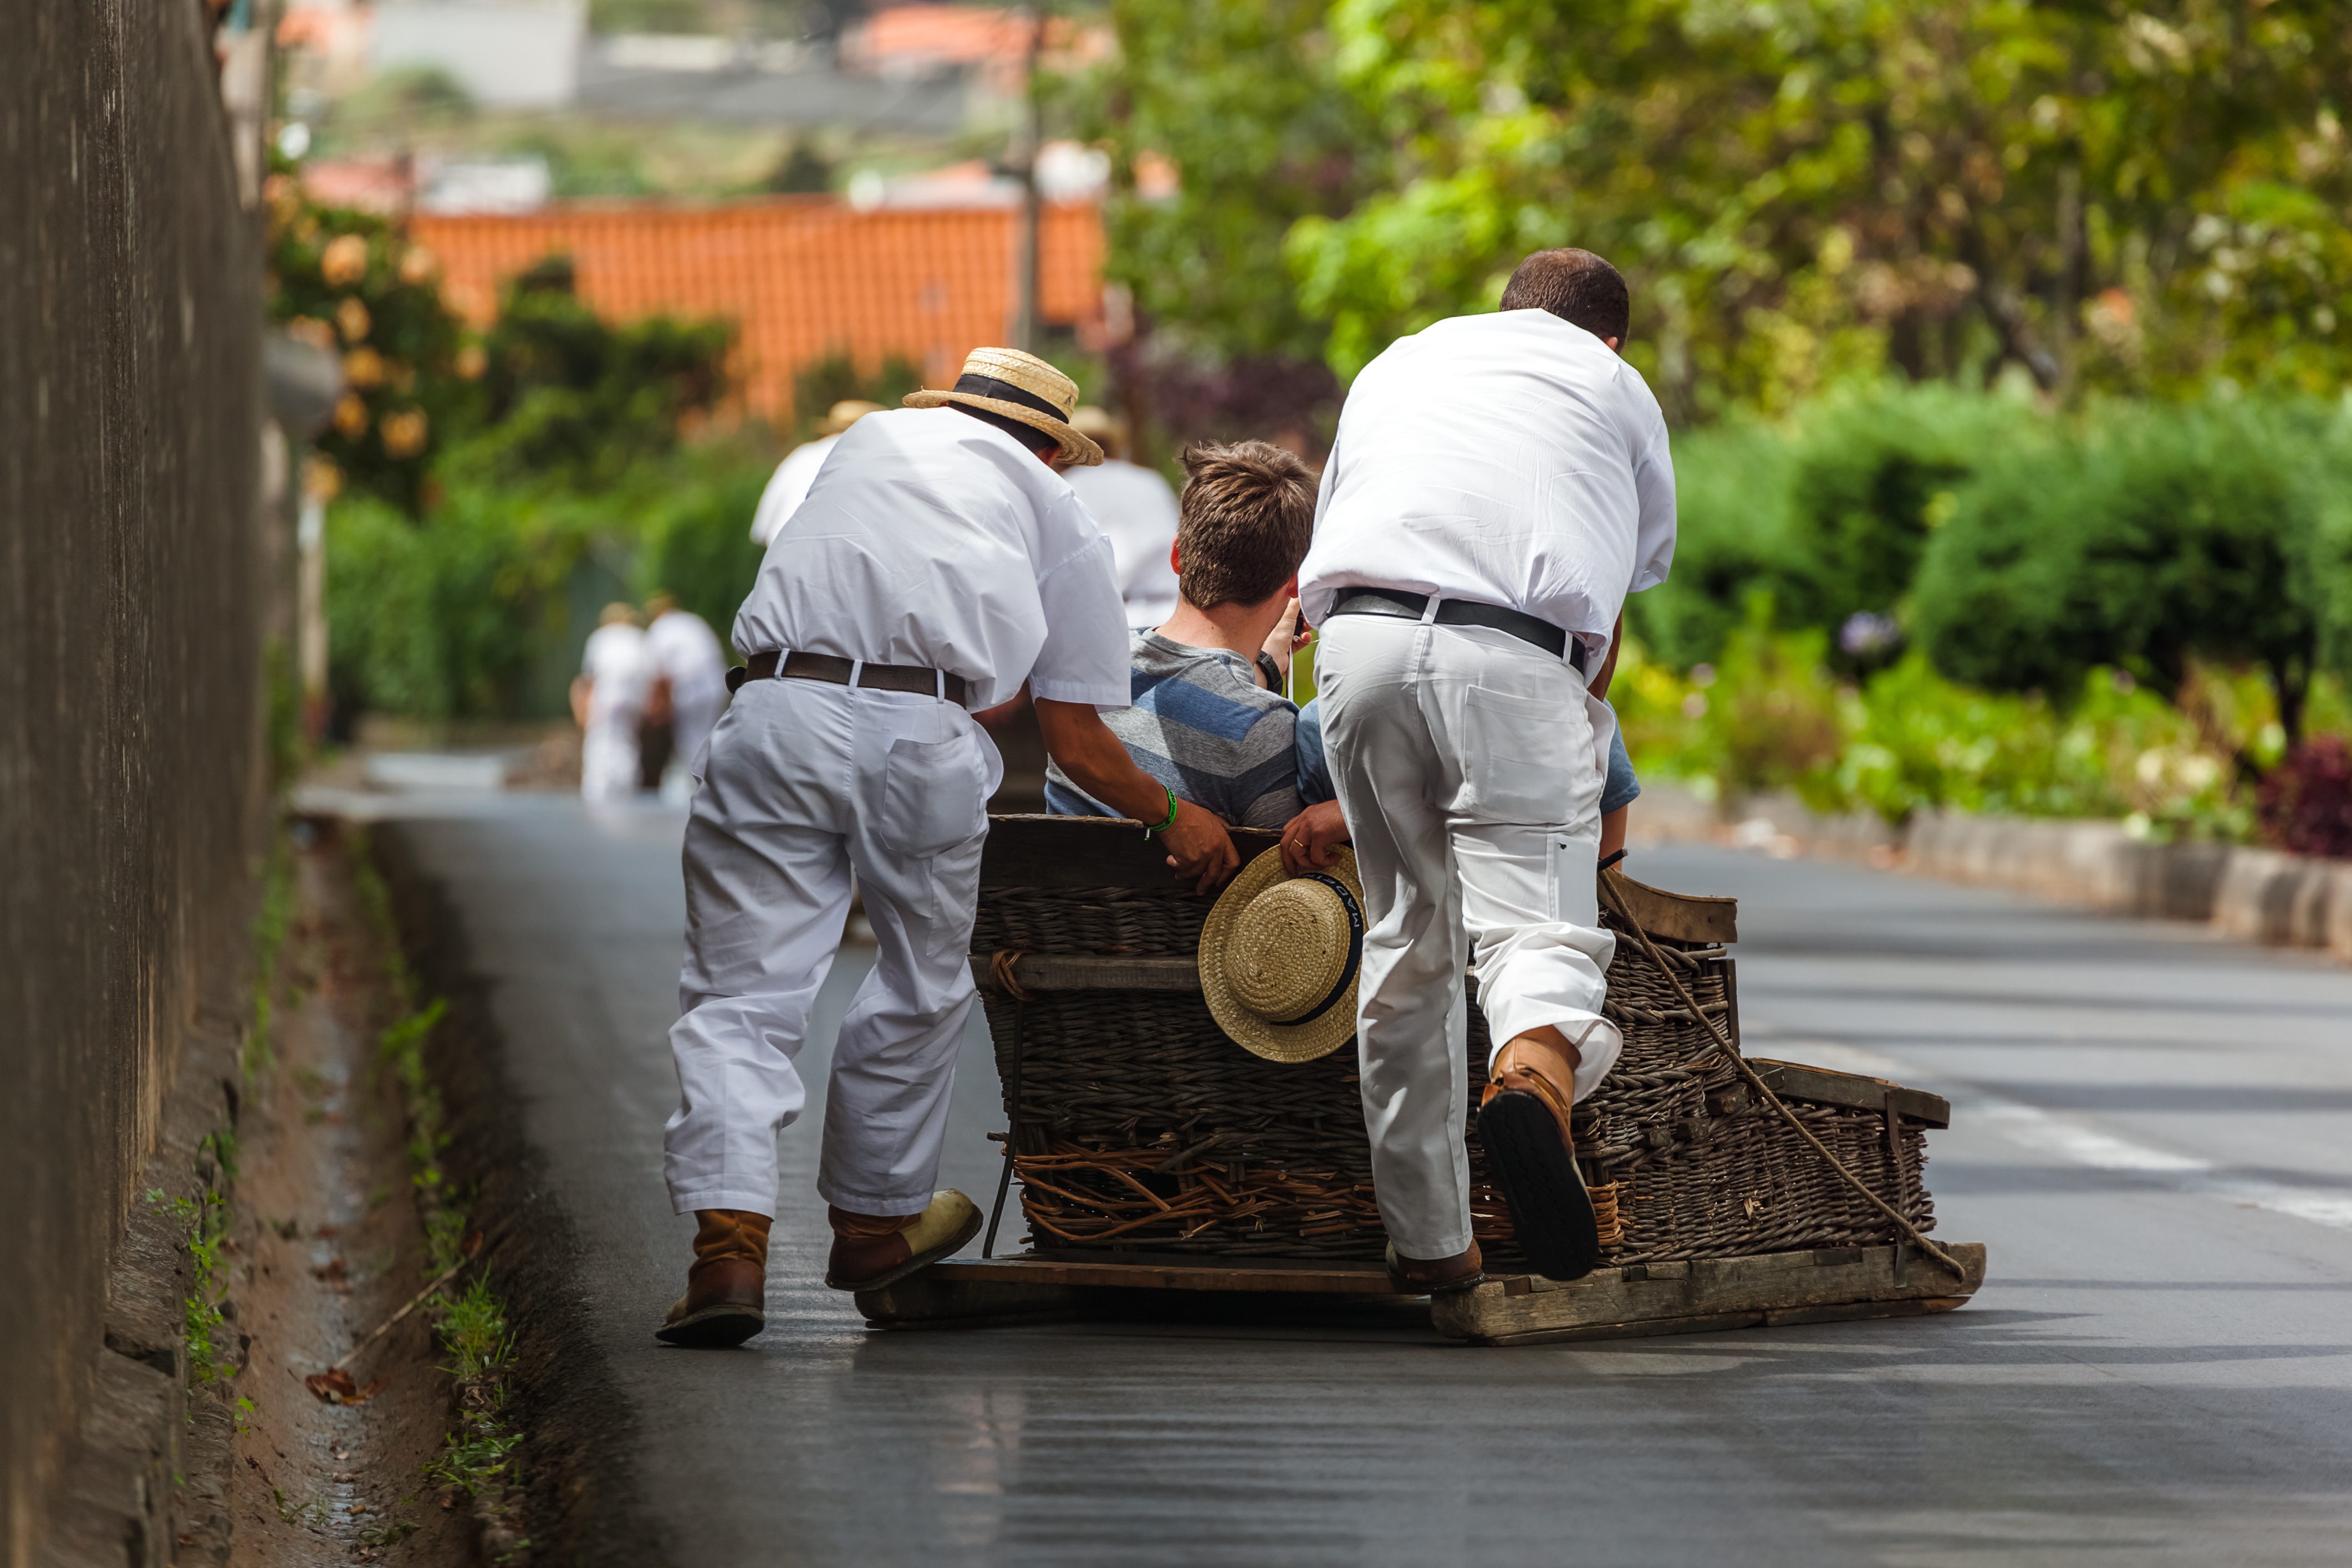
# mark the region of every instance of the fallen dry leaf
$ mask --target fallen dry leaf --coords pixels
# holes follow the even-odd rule
[[[333,1368],[326,1372],[309,1375],[304,1379],[305,1386],[318,1397],[327,1403],[352,1406],[362,1404],[383,1391],[391,1382],[391,1374],[381,1375],[363,1388],[357,1386],[348,1373],[341,1368]]]
[[[340,1403],[357,1394],[356,1386],[347,1372],[338,1368],[323,1373],[310,1375],[304,1379],[305,1386],[321,1400],[330,1403]]]

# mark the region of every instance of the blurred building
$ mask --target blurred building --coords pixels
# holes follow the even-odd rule
[[[367,59],[373,71],[422,67],[437,68],[461,86],[473,101],[492,108],[544,109],[566,107],[578,96],[587,30],[587,0],[374,0]]]
[[[913,362],[931,385],[949,385],[971,348],[1006,341],[1016,308],[1017,209],[1004,205],[856,208],[832,197],[784,197],[700,208],[646,203],[569,204],[522,216],[417,214],[412,233],[442,261],[446,298],[478,327],[493,320],[501,285],[551,253],[571,256],[581,298],[603,314],[623,319],[662,312],[730,318],[740,325],[737,366],[750,410],[779,421],[792,415],[793,371],[840,350],[869,368],[894,355]],[[1043,213],[1040,243],[1040,314],[1045,325],[1096,337],[1102,328],[1104,235],[1099,207],[1092,203],[1048,203]]]

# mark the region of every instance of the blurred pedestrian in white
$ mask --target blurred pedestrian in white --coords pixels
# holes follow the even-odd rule
[[[667,725],[669,753],[691,768],[725,705],[727,656],[712,629],[701,617],[678,606],[673,594],[659,591],[646,601],[646,652],[650,672],[650,689],[645,713],[647,723]],[[661,779],[657,769],[649,783],[659,789]]]
[[[1124,421],[1089,404],[1075,411],[1072,426],[1096,442],[1107,455],[1098,466],[1074,469],[1066,476],[1112,545],[1115,572],[1131,629],[1157,627],[1176,612],[1179,582],[1171,558],[1180,519],[1178,498],[1166,478],[1156,470],[1126,460],[1128,429]]]
[[[589,800],[625,800],[638,789],[638,726],[651,681],[646,637],[635,622],[635,611],[626,603],[614,602],[601,612],[599,628],[586,640],[582,674],[572,686],[572,711],[583,732],[582,793]]]
[[[843,434],[860,419],[881,409],[878,404],[861,400],[845,400],[833,405],[820,424],[820,436],[792,450],[776,469],[756,507],[750,538],[764,549],[807,496],[823,464]]]

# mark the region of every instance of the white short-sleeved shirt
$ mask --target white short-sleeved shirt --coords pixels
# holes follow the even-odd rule
[[[583,671],[593,682],[589,701],[591,726],[642,708],[654,672],[648,656],[646,632],[625,621],[599,627],[590,634],[583,648]]]
[[[1168,560],[1180,522],[1180,503],[1165,477],[1155,470],[1119,459],[1109,459],[1097,466],[1075,468],[1065,476],[1112,544],[1115,572],[1131,627],[1155,627],[1175,613],[1179,581]]]
[[[806,497],[824,462],[840,438],[831,434],[805,443],[788,454],[772,475],[757,504],[751,529],[751,539],[764,548]]]
[[[972,684],[967,705],[980,709],[1012,698],[1027,679],[1036,697],[1118,709],[1129,704],[1127,632],[1109,544],[1068,485],[1011,435],[950,407],[870,413],[840,438],[809,495],[771,542],[756,581],[733,626],[733,645],[747,656],[769,650],[801,651],[944,670]]]
[[[647,661],[655,674],[669,680],[674,699],[688,701],[722,696],[727,660],[714,632],[698,614],[675,608],[656,618],[645,632]]]
[[[1341,588],[1357,585],[1473,599],[1517,609],[1581,636],[1593,660],[1602,657],[1625,596],[1665,580],[1675,538],[1675,489],[1666,428],[1657,402],[1638,372],[1597,337],[1542,310],[1526,309],[1447,319],[1396,342],[1366,367],[1349,392],[1320,488],[1313,545],[1301,570],[1301,601],[1310,623],[1323,621]]]

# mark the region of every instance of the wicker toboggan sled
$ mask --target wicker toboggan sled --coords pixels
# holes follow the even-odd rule
[[[1214,1023],[1201,995],[1195,951],[1211,900],[1183,893],[1133,825],[1089,819],[1005,817],[992,822],[971,948],[1007,1100],[1009,1163],[1030,1248],[1017,1256],[946,1264],[857,1301],[877,1327],[1082,1312],[1106,1290],[1277,1291],[1391,1296],[1351,1048],[1304,1063],[1276,1063],[1247,1053]],[[1882,1081],[1740,1055],[1730,900],[1670,894],[1612,874],[1603,880],[1603,919],[1620,933],[1606,1011],[1626,1040],[1618,1066],[1574,1115],[1579,1156],[1603,1226],[1604,1267],[1584,1280],[1562,1284],[1523,1273],[1506,1205],[1486,1178],[1474,1116],[1466,1125],[1475,1226],[1490,1279],[1472,1293],[1437,1298],[1432,1318],[1439,1331],[1481,1343],[1514,1343],[1947,1311],[1982,1282],[1983,1247],[1930,1241],[1934,1208],[1922,1179],[1926,1131],[1948,1124],[1944,1100]],[[1473,1005],[1467,1105],[1477,1105],[1488,1037]],[[1244,859],[1275,843],[1273,833],[1234,831]]]

